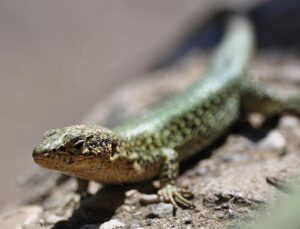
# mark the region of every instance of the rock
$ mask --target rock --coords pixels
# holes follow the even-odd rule
[[[263,149],[269,150],[282,151],[284,150],[286,145],[286,141],[282,134],[279,131],[275,130],[273,131],[271,131],[264,139],[259,142],[259,147]]]
[[[142,194],[140,197],[140,203],[143,205],[147,205],[153,203],[158,203],[162,200],[161,199],[157,194]]]
[[[121,229],[125,228],[126,225],[122,222],[120,222],[120,221],[116,219],[112,219],[112,220],[106,222],[102,224],[99,228],[100,229]]]
[[[202,167],[198,167],[195,172],[197,176],[204,176],[209,173],[210,169],[206,166],[200,166]]]
[[[134,220],[131,222],[130,229],[133,229],[142,228],[138,220]]]
[[[46,219],[47,223],[55,224],[56,223],[60,221],[64,220],[64,218],[60,216],[58,216],[54,214],[47,216]]]
[[[221,160],[224,162],[228,163],[229,162],[244,162],[250,160],[250,157],[248,155],[244,155],[237,153],[223,153],[225,154],[221,156]]]
[[[172,204],[164,203],[161,203],[154,205],[151,207],[151,211],[147,216],[147,218],[164,218],[173,216],[173,212],[174,208]]]
[[[123,201],[124,193],[120,194],[119,189],[123,189],[123,185],[118,185],[116,189],[104,186],[96,195],[83,201],[82,208],[75,209],[73,204],[62,204],[61,199],[66,198],[68,192],[75,190],[75,180],[71,179],[66,183],[54,188],[44,187],[42,192],[34,193],[34,201],[44,208],[44,212],[35,225],[35,220],[27,220],[26,229],[33,228],[39,229],[55,227],[66,228],[71,224],[75,228],[91,229],[96,228],[124,228],[122,221],[126,223],[125,228],[198,228],[202,229],[209,228],[226,228],[230,225],[234,225],[236,221],[241,222],[245,219],[254,223],[254,218],[261,214],[265,208],[281,200],[289,197],[274,186],[266,182],[266,178],[271,177],[279,178],[292,183],[297,179],[300,165],[299,151],[300,147],[299,141],[300,133],[299,122],[292,116],[285,116],[279,123],[280,129],[288,141],[288,153],[283,157],[277,157],[273,151],[265,153],[260,147],[258,140],[261,135],[250,127],[237,124],[237,129],[225,139],[216,144],[213,144],[211,149],[186,162],[178,181],[180,187],[188,185],[195,195],[193,201],[197,207],[193,210],[187,209],[179,209],[173,217],[174,209],[171,205],[169,210],[161,210],[157,206],[166,206],[166,204],[155,204],[144,206],[138,203],[141,193],[154,193],[153,188],[150,183],[130,187],[137,188],[140,192],[133,190],[126,192],[125,201]],[[143,111],[142,103],[148,100],[148,104],[155,105],[158,100],[153,98],[159,96],[159,91],[163,93],[164,98],[169,95],[166,90],[174,92],[175,85],[183,85],[176,79],[186,79],[186,71],[176,69],[178,77],[171,80],[164,80],[167,86],[162,88],[162,77],[158,73],[156,77],[143,77],[150,79],[137,85],[150,85],[150,80],[157,80],[159,86],[154,90],[144,90],[145,87],[133,86],[127,87],[132,99],[128,97],[129,93],[124,92],[121,97],[117,89],[113,100],[107,98],[100,108],[94,112],[97,122],[90,120],[83,123],[116,125],[115,120],[119,121],[118,117],[122,118],[128,114],[135,116],[135,112]],[[3,220],[0,217],[0,228],[13,228],[23,222],[13,216],[13,220],[19,220],[19,224],[3,225],[8,219]],[[40,177],[35,183],[30,183],[30,193],[42,185]],[[256,115],[250,122],[255,126],[260,126],[263,118]],[[199,62],[197,57],[194,66],[195,76],[199,76]],[[98,185],[91,184],[90,191],[95,194],[98,190]],[[156,195],[144,196],[147,201],[155,200]],[[103,222],[112,218],[120,220],[112,220],[100,225],[94,222]],[[64,217],[61,221],[55,224],[60,219],[56,216]],[[159,187],[157,179],[154,187]],[[55,206],[49,209],[44,206]],[[165,75],[173,75],[167,71]],[[275,65],[270,63],[270,69]],[[198,160],[198,166],[193,166]],[[275,143],[279,144],[275,136]],[[269,138],[268,135],[262,142]],[[170,85],[171,81],[176,83]],[[136,90],[141,93],[133,92]],[[157,207],[162,213],[158,212]]]
[[[28,206],[24,207],[21,207],[17,209],[15,209],[9,212],[1,214],[0,217],[0,228],[33,228],[29,225],[32,225],[38,223],[39,218],[43,211],[42,207],[36,206]]]
[[[135,189],[132,189],[130,190],[125,193],[126,197],[130,197],[141,194]]]
[[[248,117],[249,121],[253,127],[260,127],[265,120],[265,118],[262,114],[256,113],[250,113]]]
[[[294,128],[299,125],[299,121],[295,116],[291,116],[287,115],[288,116],[285,116],[281,118],[279,123],[279,127],[286,128]]]
[[[101,186],[99,183],[92,181],[89,183],[89,188],[88,189],[90,194],[96,194],[100,188]]]

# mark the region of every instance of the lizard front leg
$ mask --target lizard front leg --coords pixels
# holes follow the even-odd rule
[[[79,178],[76,178],[77,182],[77,188],[76,193],[78,193],[81,197],[82,198],[87,197],[88,195],[88,188],[89,182],[90,181]]]
[[[178,154],[175,150],[171,149],[162,149],[162,154],[164,158],[164,160],[162,166],[161,166],[159,175],[160,181],[160,188],[158,192],[158,195],[162,196],[165,202],[170,202],[176,207],[177,207],[177,203],[188,207],[194,207],[193,203],[192,203],[183,196],[187,195],[190,196],[193,194],[189,191],[181,188],[176,187],[176,181],[178,176],[179,170],[179,158]]]

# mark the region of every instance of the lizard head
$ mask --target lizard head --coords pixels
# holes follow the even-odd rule
[[[78,125],[76,126],[71,126],[62,128],[52,129],[46,131],[42,140],[41,144],[35,147],[32,154],[35,162],[41,166],[51,169],[59,170],[59,171],[72,174],[72,170],[86,167],[86,169],[92,166],[91,159],[93,163],[97,157],[98,166],[102,162],[107,162],[111,160],[115,144],[112,132],[108,129],[97,126],[92,126]]]

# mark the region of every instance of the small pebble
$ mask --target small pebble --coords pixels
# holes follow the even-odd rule
[[[161,202],[161,198],[156,194],[142,194],[140,197],[140,203],[143,205],[145,205],[153,203],[157,203]]]
[[[141,195],[137,190],[133,189],[128,191],[125,193],[126,198],[124,204],[125,204],[124,209],[124,210],[128,211],[133,210],[134,207],[140,199],[140,195]],[[127,210],[125,209],[126,207],[127,209]]]
[[[285,116],[281,118],[279,123],[279,127],[286,128],[291,128],[295,127],[299,125],[299,121],[296,117],[292,116],[287,116],[289,115]]]
[[[261,126],[264,121],[265,121],[265,117],[262,115],[258,113],[254,113],[250,114],[248,118],[249,118],[249,122],[253,125],[251,126],[257,127]]]
[[[150,214],[147,215],[148,218],[164,218],[173,216],[173,212],[174,208],[172,204],[166,203],[161,203],[151,206],[151,210]]]
[[[93,181],[91,181],[89,185],[89,188],[88,189],[90,194],[96,194],[101,186],[100,184]]]
[[[201,166],[195,170],[197,171],[195,172],[197,176],[205,176],[207,173],[208,175],[209,169],[207,166]]]
[[[54,224],[58,222],[63,220],[65,218],[52,214],[54,215],[51,215],[47,216],[46,220],[47,220],[48,223]]]
[[[116,219],[112,219],[112,220],[106,222],[102,224],[99,228],[100,229],[121,229],[125,228],[126,225],[122,222],[120,222],[120,221]]]
[[[136,189],[132,189],[128,191],[125,193],[126,198],[127,197],[130,197],[136,195],[140,194],[139,193]]]
[[[242,162],[247,161],[249,160],[249,156],[240,154],[238,153],[226,153],[225,155],[221,156],[221,160],[224,162]]]
[[[269,150],[282,151],[284,150],[286,145],[286,141],[282,134],[279,131],[275,130],[273,131],[271,131],[264,139],[259,142],[259,146],[263,149]]]

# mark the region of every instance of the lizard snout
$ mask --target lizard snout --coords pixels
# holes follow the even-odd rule
[[[32,156],[35,157],[41,156],[47,153],[46,149],[42,148],[44,147],[38,146],[34,148],[33,151]]]

